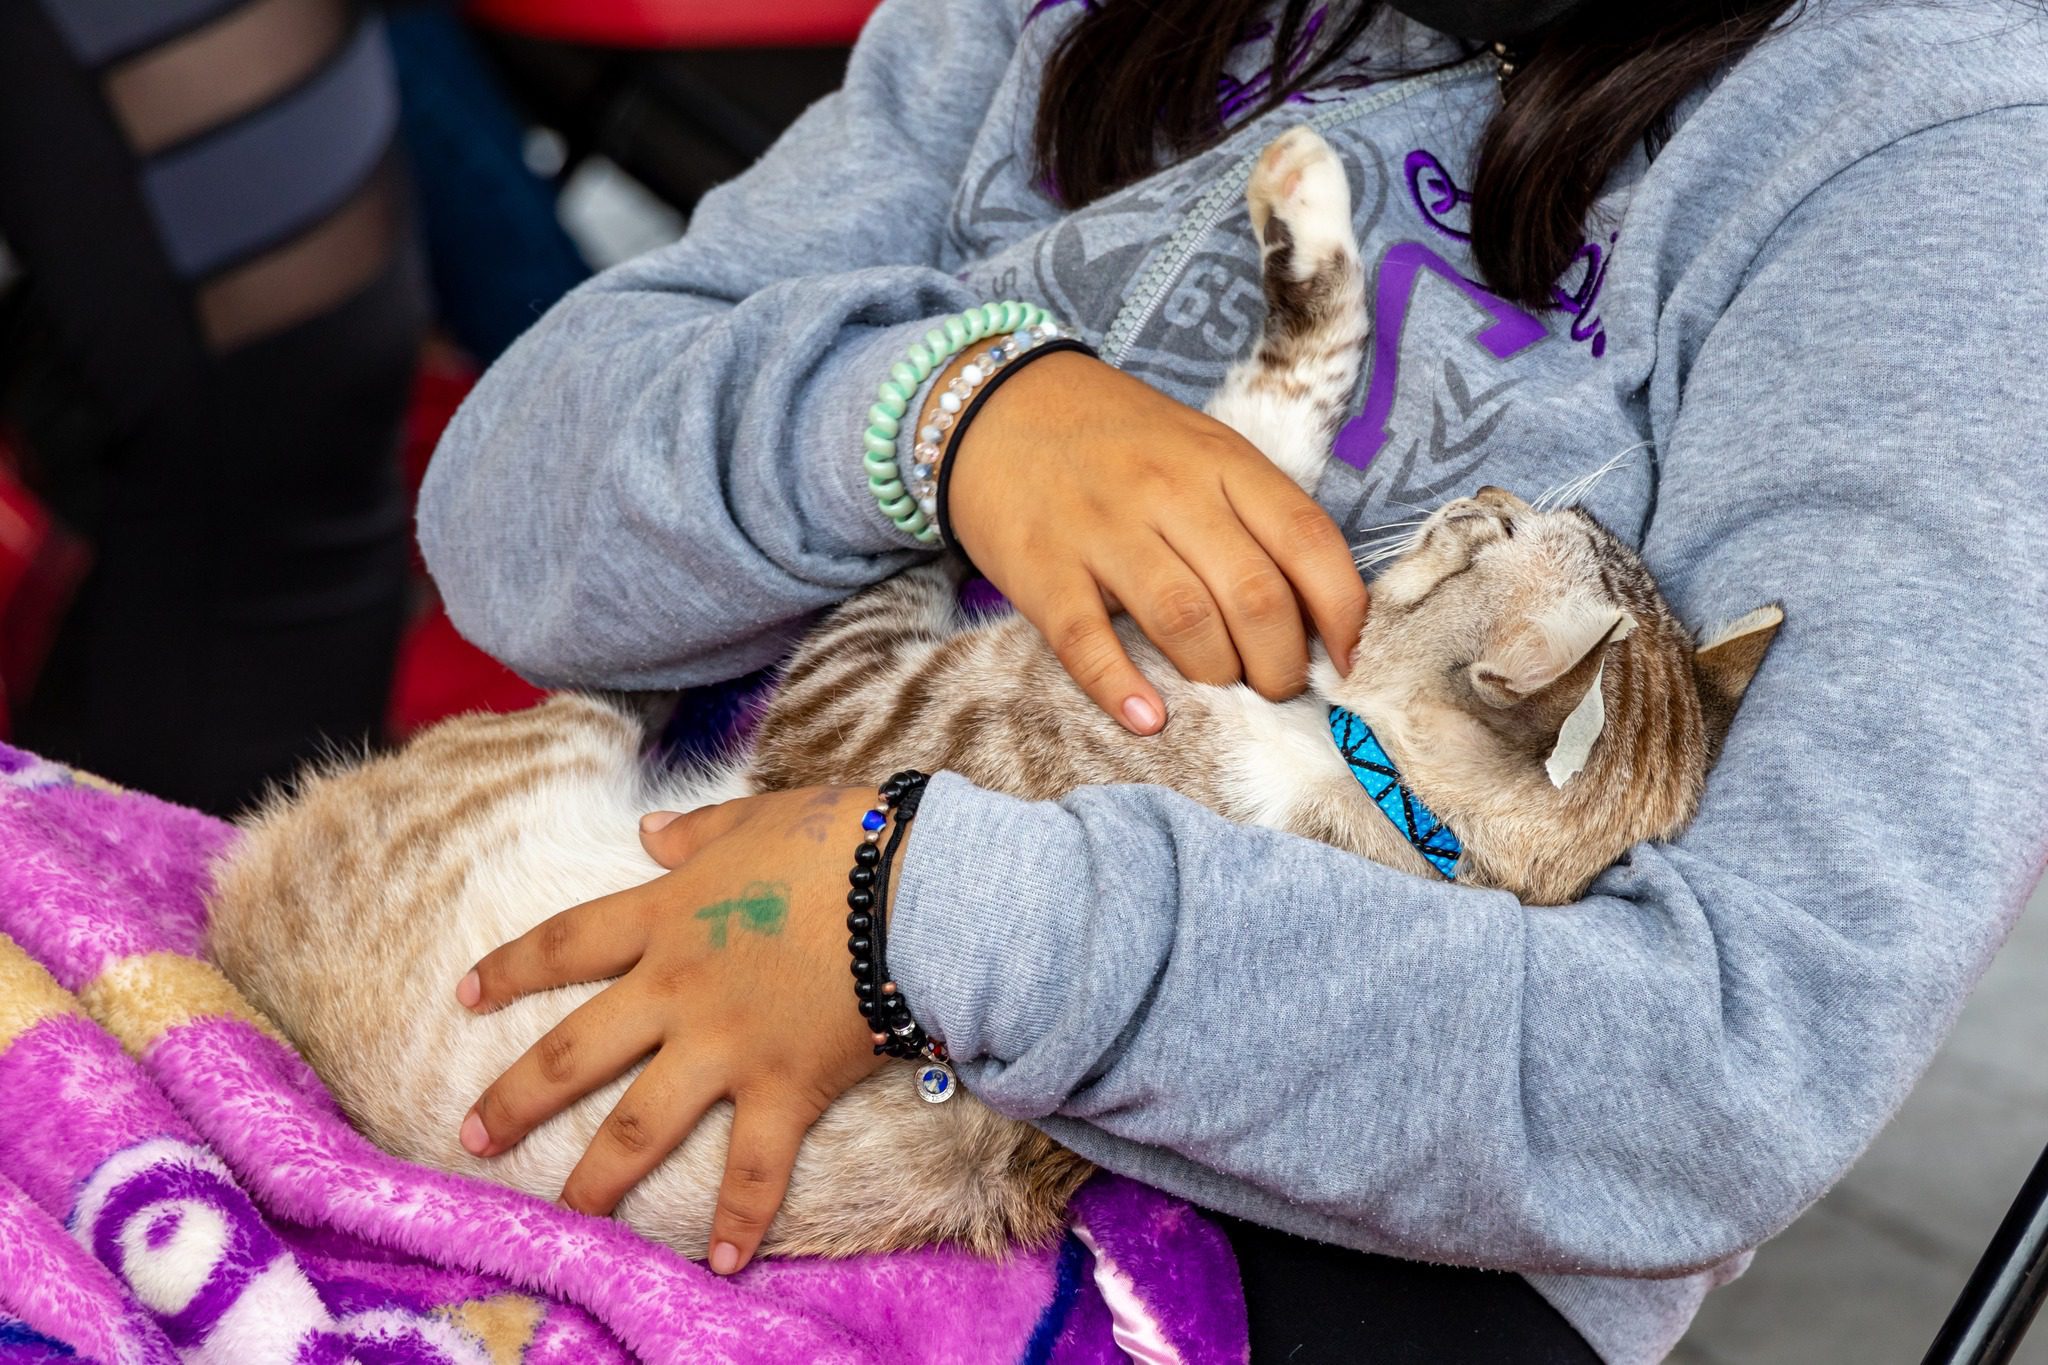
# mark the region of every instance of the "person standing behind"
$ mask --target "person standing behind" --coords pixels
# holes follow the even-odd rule
[[[0,234],[25,270],[26,303],[48,340],[34,408],[24,415],[40,488],[96,544],[97,558],[16,732],[19,743],[127,784],[214,811],[234,810],[328,743],[351,743],[378,732],[407,601],[409,510],[395,455],[428,310],[394,141],[399,100],[379,18],[346,0],[28,0],[0,7]]]

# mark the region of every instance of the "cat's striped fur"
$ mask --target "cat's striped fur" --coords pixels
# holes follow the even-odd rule
[[[1137,738],[1097,712],[1021,618],[964,623],[944,570],[914,570],[853,599],[811,634],[790,662],[749,757],[728,771],[677,775],[644,770],[641,726],[600,701],[565,695],[522,715],[461,717],[426,732],[397,754],[317,774],[260,814],[220,872],[212,907],[212,950],[224,970],[284,1028],[365,1133],[398,1154],[553,1197],[631,1078],[614,1081],[490,1162],[469,1157],[455,1136],[468,1106],[503,1069],[598,987],[563,988],[478,1018],[455,1004],[452,987],[475,959],[559,910],[655,876],[634,835],[640,813],[819,783],[869,784],[897,768],[947,769],[1021,798],[1055,798],[1088,783],[1162,783],[1231,817],[1321,839],[1409,872],[1434,875],[1350,777],[1325,728],[1331,701],[1365,715],[1417,790],[1465,839],[1464,881],[1564,903],[1637,840],[1673,835],[1693,814],[1710,760],[1779,620],[1768,608],[1699,649],[1664,605],[1640,560],[1579,511],[1544,511],[1493,488],[1435,512],[1375,586],[1373,611],[1349,679],[1318,661],[1310,697],[1275,705],[1247,690],[1186,683],[1127,622],[1119,628],[1134,658],[1158,684],[1172,720],[1159,737]],[[836,1102],[806,1140],[788,1198],[765,1243],[768,1252],[844,1254],[950,1240],[986,1252],[1050,1236],[1086,1165],[1028,1126],[996,1115],[972,1098],[926,1106],[895,1063]],[[1266,334],[1209,406],[1308,487],[1356,379],[1367,314],[1342,167],[1317,136],[1298,129],[1270,147],[1249,188],[1271,300]],[[702,1255],[730,1122],[723,1105],[618,1210],[638,1230]],[[1598,681],[1608,722],[1583,771],[1559,789],[1543,769],[1560,724]],[[882,1179],[904,1151],[917,1152],[914,1177]]]

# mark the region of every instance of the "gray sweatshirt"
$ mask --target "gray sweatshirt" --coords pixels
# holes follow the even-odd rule
[[[1591,510],[1640,548],[1678,612],[1697,627],[1778,600],[1788,622],[1743,707],[1696,824],[1677,844],[1639,846],[1577,905],[1551,909],[1397,873],[1312,842],[1234,825],[1158,788],[1100,788],[1030,805],[942,775],[924,805],[896,907],[891,958],[925,1025],[948,1042],[976,1093],[1104,1164],[1215,1207],[1360,1249],[1523,1272],[1612,1363],[1661,1358],[1708,1290],[1838,1179],[1901,1101],[2004,936],[2048,852],[2048,451],[2048,21],[2021,0],[1818,0],[1685,106],[1673,138],[1607,186],[1555,309],[1532,316],[1478,287],[1465,234],[1473,143],[1499,96],[1486,61],[1410,80],[1346,77],[1141,184],[1068,214],[1036,186],[1025,147],[1045,50],[1076,9],[1021,0],[888,0],[863,37],[844,90],[813,109],[754,170],[706,199],[683,240],[599,277],[552,309],[484,379],[441,445],[421,502],[421,540],[459,628],[543,682],[665,689],[730,677],[777,659],[817,612],[917,557],[865,491],[859,438],[877,381],[938,315],[1001,296],[1043,303],[1130,372],[1197,404],[1251,337],[1262,306],[1241,189],[1257,149],[1289,123],[1312,120],[1348,162],[1376,290],[1374,356],[1319,497],[1354,538],[1490,481],[1528,496],[1647,442],[1592,494]]]

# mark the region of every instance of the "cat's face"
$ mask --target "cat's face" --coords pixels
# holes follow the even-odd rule
[[[1549,879],[1558,884],[1587,881],[1639,839],[1673,836],[1690,818],[1734,711],[1782,618],[1774,608],[1756,612],[1700,646],[1672,614],[1638,556],[1580,508],[1541,509],[1499,488],[1488,488],[1439,508],[1419,526],[1407,548],[1372,585],[1372,609],[1350,677],[1323,683],[1326,695],[1392,727],[1410,781],[1461,834],[1477,856],[1515,865],[1517,880],[1526,879],[1528,859],[1555,858],[1561,842],[1580,851]]]

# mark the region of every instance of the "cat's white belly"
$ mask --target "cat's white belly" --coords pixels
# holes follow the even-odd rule
[[[395,978],[375,983],[390,1020],[359,1048],[332,1049],[323,1073],[353,1118],[385,1148],[437,1167],[477,1175],[553,1201],[640,1067],[572,1104],[502,1156],[481,1160],[462,1150],[457,1137],[463,1118],[482,1092],[547,1032],[606,983],[571,986],[532,995],[491,1014],[475,1016],[455,1001],[454,987],[478,958],[570,906],[630,888],[662,874],[637,843],[638,819],[651,809],[688,810],[750,793],[750,783],[736,771],[644,777],[632,763],[600,777],[555,781],[505,803],[477,833],[484,849],[458,894],[437,909],[427,907],[406,933],[417,950]],[[955,1238],[992,1252],[1017,1236],[1044,1236],[1073,1182],[1049,1194],[1023,1178],[1043,1157],[1019,1158],[1019,1143],[1050,1144],[964,1095],[941,1107],[920,1102],[903,1063],[891,1063],[843,1096],[810,1131],[767,1250],[830,1255]],[[624,1198],[616,1214],[638,1231],[697,1257],[704,1254],[730,1133],[730,1105],[711,1109],[685,1142]],[[931,1154],[922,1178],[909,1188],[871,1179],[907,1149]]]

